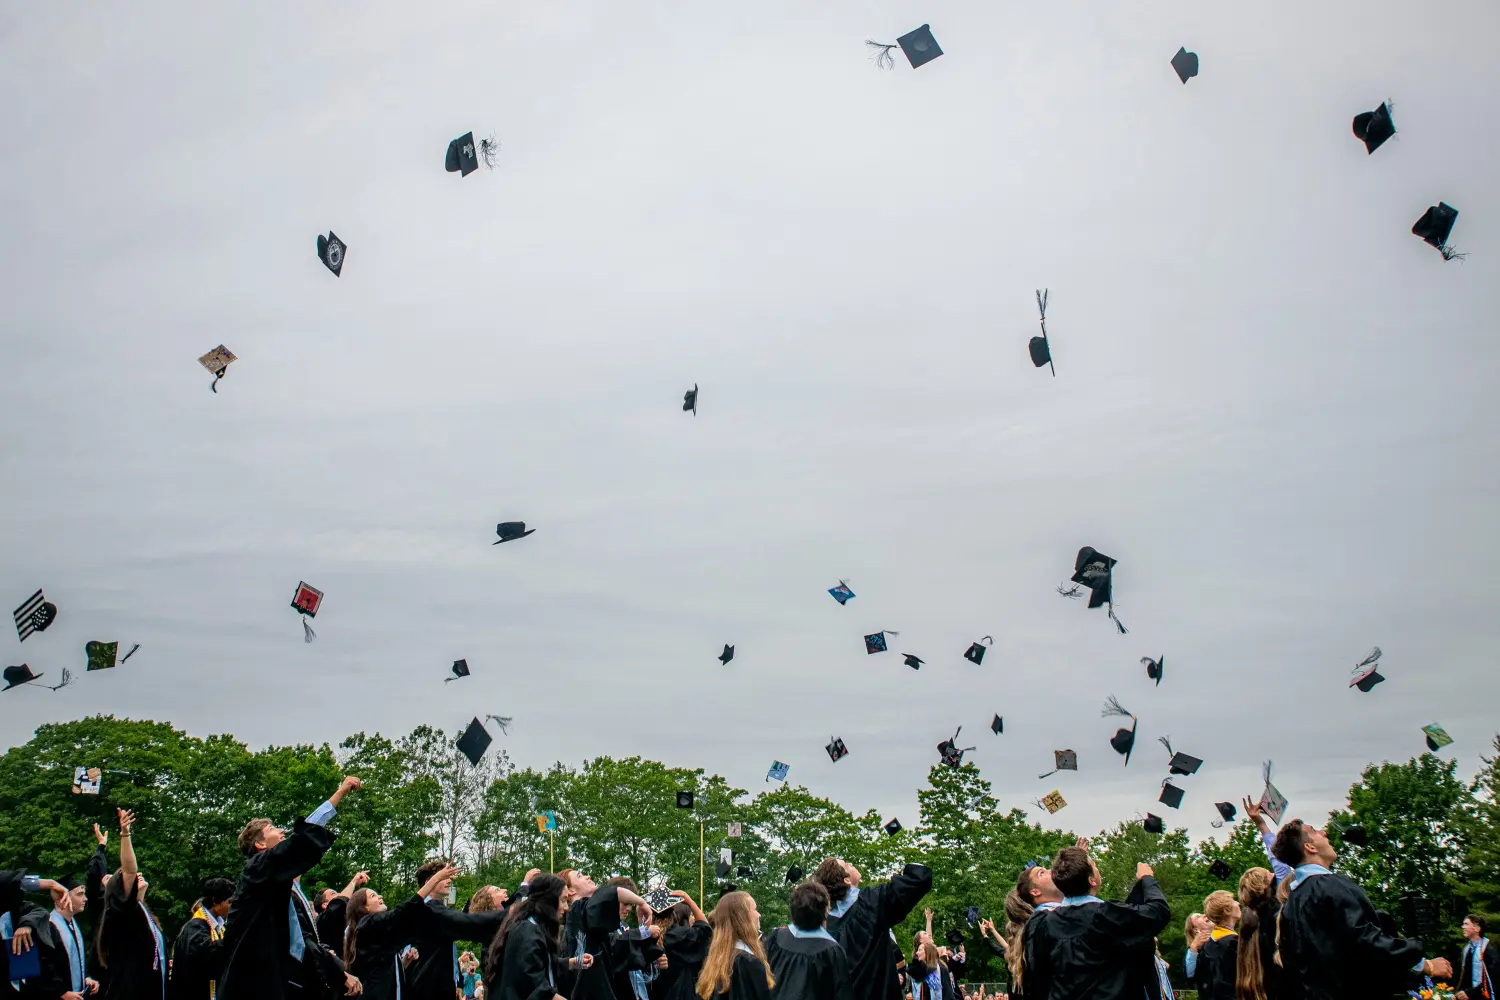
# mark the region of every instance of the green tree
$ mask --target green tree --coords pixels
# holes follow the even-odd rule
[[[1461,844],[1461,869],[1457,881],[1457,890],[1467,910],[1479,912],[1492,922],[1500,921],[1500,735],[1496,735],[1492,744],[1495,757],[1481,757],[1482,768],[1468,788],[1469,795],[1459,814],[1458,826]]]

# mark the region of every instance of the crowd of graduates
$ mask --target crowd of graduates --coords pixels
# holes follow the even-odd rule
[[[581,870],[531,871],[514,891],[482,885],[460,909],[450,892],[458,867],[434,858],[418,869],[416,894],[387,903],[360,873],[346,886],[307,893],[300,883],[334,843],[333,823],[343,800],[362,783],[348,776],[328,800],[287,831],[262,818],[248,820],[237,839],[246,862],[235,879],[210,878],[176,939],[169,943],[149,905],[149,878],[136,864],[134,815],[119,810],[118,865],[110,866],[109,834],[95,827],[97,845],[81,879],[0,870],[0,931],[7,965],[0,996],[72,1000],[323,1000],[355,996],[391,1000],[990,1000],[988,990],[963,983],[964,951],[939,946],[932,933],[932,912],[908,946],[894,932],[932,890],[932,870],[910,863],[886,882],[868,885],[855,865],[831,856],[790,888],[788,924],[765,929],[751,894],[725,890],[707,915],[688,893],[616,877],[599,883]],[[1252,807],[1269,863],[1243,872],[1236,893],[1215,890],[1187,923],[1185,970],[1203,1000],[1366,1000],[1407,994],[1494,1000],[1499,960],[1478,914],[1464,920],[1465,947],[1453,961],[1428,955],[1420,941],[1402,937],[1354,881],[1332,871],[1337,855],[1325,832],[1294,818],[1276,830]],[[1122,902],[1097,898],[1101,877],[1084,839],[1045,861],[1027,862],[1006,899],[1003,932],[987,919],[979,925],[1010,971],[1002,994],[1014,1000],[1173,1000],[1168,961],[1156,944],[1172,913],[1149,865],[1138,864],[1135,884]],[[50,911],[27,899],[49,894]]]

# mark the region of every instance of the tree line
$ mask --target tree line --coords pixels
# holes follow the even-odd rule
[[[339,743],[250,749],[230,736],[193,737],[165,723],[98,716],[39,727],[30,741],[0,756],[0,868],[24,867],[49,876],[80,873],[93,846],[92,823],[112,830],[116,806],[137,813],[136,852],[152,886],[153,907],[171,932],[184,920],[204,878],[237,875],[242,866],[234,838],[247,818],[264,815],[286,826],[322,801],[346,772],[366,779],[358,804],[340,813],[333,850],[304,880],[308,887],[341,886],[362,869],[381,893],[410,890],[417,865],[437,853],[460,860],[460,895],[488,883],[514,888],[528,869],[577,867],[597,877],[627,874],[643,885],[656,876],[697,896],[701,866],[710,903],[725,882],[754,894],[767,927],[786,921],[787,871],[811,871],[824,856],[843,856],[876,881],[912,860],[932,867],[935,887],[928,900],[939,936],[956,929],[967,940],[970,980],[1004,980],[1002,964],[967,919],[970,906],[1003,926],[1003,899],[1026,860],[1046,860],[1078,834],[1033,823],[1022,809],[1001,807],[976,765],[934,766],[919,797],[919,823],[891,837],[874,810],[858,815],[799,786],[780,784],[753,795],[699,769],[677,768],[637,757],[587,759],[580,767],[514,768],[502,750],[473,765],[453,748],[456,735],[425,725],[398,739],[358,732]],[[1427,753],[1404,763],[1370,764],[1329,821],[1335,829],[1357,822],[1366,832],[1365,845],[1339,844],[1342,870],[1361,882],[1375,904],[1416,928],[1412,897],[1435,901],[1437,926],[1423,928],[1430,953],[1454,949],[1465,910],[1500,918],[1500,738],[1478,774],[1465,783],[1452,762]],[[1240,872],[1266,862],[1254,825],[1242,818],[1226,841],[1190,842],[1185,829],[1154,836],[1133,820],[1092,836],[1107,898],[1123,898],[1139,861],[1150,862],[1175,914],[1161,938],[1162,952],[1180,975],[1183,919],[1215,888],[1235,889]],[[72,793],[74,766],[99,767],[103,788],[98,796]],[[1214,878],[1209,867],[1222,858],[1234,872],[1227,881]],[[907,950],[921,913],[896,933]],[[555,833],[540,830],[536,817],[550,812],[557,818]],[[716,872],[723,850],[733,851],[728,876]],[[692,809],[677,808],[678,791],[693,791]]]

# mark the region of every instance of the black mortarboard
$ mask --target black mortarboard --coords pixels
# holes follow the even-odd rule
[[[1215,860],[1210,864],[1209,869],[1210,873],[1217,879],[1223,880],[1229,877],[1232,873],[1232,867],[1221,858]]]
[[[45,600],[43,590],[39,589],[19,607],[14,611],[14,619],[20,641],[24,641],[34,633],[43,632],[55,621],[58,611],[57,606]]]
[[[683,412],[691,412],[696,416],[696,405],[698,393],[698,386],[695,382],[693,389],[688,391],[684,394],[684,398],[682,408]]]
[[[1430,207],[1411,229],[1412,233],[1422,238],[1426,243],[1440,250],[1445,260],[1460,259],[1466,256],[1453,250],[1447,243],[1457,219],[1458,210],[1441,201],[1438,205]]]
[[[746,878],[750,877],[752,873],[750,867],[741,865],[743,866],[737,866],[735,873],[737,877]]]
[[[1168,751],[1172,755],[1169,764],[1169,773],[1175,775],[1193,775],[1203,763],[1201,759],[1182,753],[1173,750],[1168,737],[1160,737],[1159,741]]]
[[[34,674],[26,663],[18,666],[7,666],[0,675],[6,683],[5,688],[0,690],[9,690],[38,679],[42,674]]]
[[[214,382],[211,383],[211,390],[216,393],[217,381],[225,376],[228,365],[238,358],[222,344],[198,359],[200,364],[215,376]]]
[[[897,42],[908,59],[912,68],[918,68],[943,54],[928,25],[923,25],[902,36],[898,37]]]
[[[527,529],[524,521],[500,522],[496,529],[499,540],[491,545],[495,545],[529,536],[537,529]]]
[[[317,249],[319,258],[336,276],[340,276],[347,249],[346,244],[342,241],[331,230],[326,238],[320,234],[317,238]]]
[[[1112,568],[1118,561],[1101,553],[1089,546],[1083,546],[1075,557],[1075,571],[1071,579],[1073,583],[1087,587],[1090,591],[1089,608],[1107,606],[1109,616],[1115,623],[1120,634],[1126,634],[1126,629],[1115,615],[1112,605]],[[1076,587],[1072,591],[1059,588],[1060,592],[1069,597],[1077,597]]]
[[[1158,801],[1174,809],[1179,808],[1184,796],[1184,791],[1171,784],[1168,778],[1163,784]]]
[[[1120,728],[1109,740],[1111,747],[1125,758],[1124,764],[1128,764],[1135,740],[1138,723],[1136,716],[1123,707],[1114,696],[1110,695],[1107,699],[1101,714],[1105,717],[1117,716],[1128,717],[1132,719],[1131,729]]]
[[[842,739],[836,737],[831,739],[829,744],[824,747],[832,761],[836,762],[844,756],[846,756],[848,752]]]
[[[1155,681],[1158,687],[1164,675],[1164,657],[1157,659],[1153,659],[1149,657],[1142,657],[1141,662],[1146,668],[1147,677]]]
[[[718,658],[722,664],[726,665],[734,658],[735,652],[734,646],[730,644],[725,644],[723,650]]]
[[[805,873],[800,867],[794,865],[788,869],[785,876],[785,880],[789,883],[796,883],[802,880]]]
[[[963,932],[956,929],[951,929],[946,932],[945,937],[950,946],[956,947],[964,943],[964,936]]]
[[[478,169],[478,157],[474,137],[472,131],[449,142],[446,155],[445,168],[448,172],[461,172],[461,176],[466,176]]]
[[[920,667],[925,661],[913,654],[903,654],[904,658],[904,664],[915,670],[920,669]]]
[[[958,749],[955,742],[961,729],[961,725],[952,738],[939,743],[937,747],[942,764],[952,767],[958,767],[962,765],[962,758],[964,753],[977,748],[973,747]]]
[[[1061,770],[1077,770],[1077,756],[1074,750],[1054,750],[1054,770],[1038,776],[1040,780]]]
[[[1003,733],[1003,719],[999,714],[995,714],[992,720],[990,727],[993,733],[998,735]]]
[[[1378,671],[1376,664],[1383,654],[1379,646],[1373,648],[1369,654],[1353,668],[1354,677],[1350,682],[1349,687],[1358,687],[1360,691],[1368,693],[1376,685],[1386,679]]]
[[[1341,832],[1342,839],[1345,843],[1361,847],[1368,847],[1368,837],[1364,826],[1353,824],[1344,828]]]
[[[473,766],[477,766],[480,760],[493,741],[492,738],[478,718],[476,717],[469,724],[464,732],[457,741],[456,747],[469,761]]]
[[[1197,76],[1199,71],[1199,60],[1197,54],[1186,50],[1185,47],[1181,47],[1178,52],[1171,60],[1172,67],[1184,85],[1191,78]]]
[[[733,868],[731,861],[722,856],[716,864],[715,869],[717,877],[724,878],[728,876]]]
[[[1383,103],[1374,111],[1361,113],[1354,116],[1352,125],[1354,134],[1366,145],[1367,154],[1371,154],[1396,132],[1388,103]]]
[[[891,836],[895,836],[901,832],[903,828],[898,818],[893,818],[884,825],[884,829],[887,834]]]
[[[872,654],[887,651],[886,635],[899,635],[899,633],[891,630],[883,630],[883,631],[863,636],[867,654]]]
[[[676,807],[682,809],[689,809],[693,808],[694,802],[694,792],[691,790],[680,790],[676,792]]]
[[[967,909],[966,914],[966,922],[972,926],[978,923],[980,916],[980,911],[978,907],[974,905],[970,905]]]
[[[985,642],[992,646],[994,639],[990,636],[985,636],[981,640],[971,643],[964,655],[964,658],[977,665],[981,664],[986,650]]]
[[[86,670],[91,671],[114,668],[117,662],[118,642],[88,641],[85,646],[86,664]]]
[[[470,676],[470,671],[465,659],[460,659],[453,662],[451,669],[453,676],[444,680],[444,684],[454,680]]]
[[[1143,827],[1148,833],[1159,834],[1164,833],[1164,822],[1162,818],[1149,813],[1148,812],[1143,822]]]
[[[1215,806],[1222,818],[1224,822],[1235,822],[1237,814],[1237,808],[1233,802],[1217,802]]]
[[[1030,338],[1028,348],[1031,359],[1035,367],[1049,365],[1055,378],[1055,367],[1050,351],[1050,344],[1045,325],[1045,312],[1049,290],[1038,290],[1036,293],[1040,316],[1041,335]]]

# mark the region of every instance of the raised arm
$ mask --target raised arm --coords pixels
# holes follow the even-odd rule
[[[356,873],[352,879],[338,895],[346,899],[351,898],[354,891],[368,883],[369,879],[368,871],[361,871]]]
[[[339,787],[327,802],[335,809],[341,804],[344,797],[351,791],[359,790],[362,786],[361,780],[354,776],[346,776],[342,781]]]
[[[137,861],[133,845],[132,832],[133,823],[135,818],[133,813],[122,809],[117,809],[120,834],[120,863],[122,875],[126,881],[133,881],[138,873]]]
[[[687,893],[679,890],[672,890],[671,894],[690,907],[692,917],[695,922],[700,921],[706,921],[707,917],[703,913],[696,901]]]
[[[1241,800],[1246,813],[1254,822],[1259,832],[1261,841],[1275,878],[1278,882],[1294,875],[1294,868],[1274,857],[1272,850],[1276,836],[1259,805],[1247,795]]]
[[[878,919],[882,930],[894,927],[905,919],[932,887],[933,878],[931,869],[921,864],[907,864],[901,873],[892,878],[889,883],[874,890],[877,894]]]

